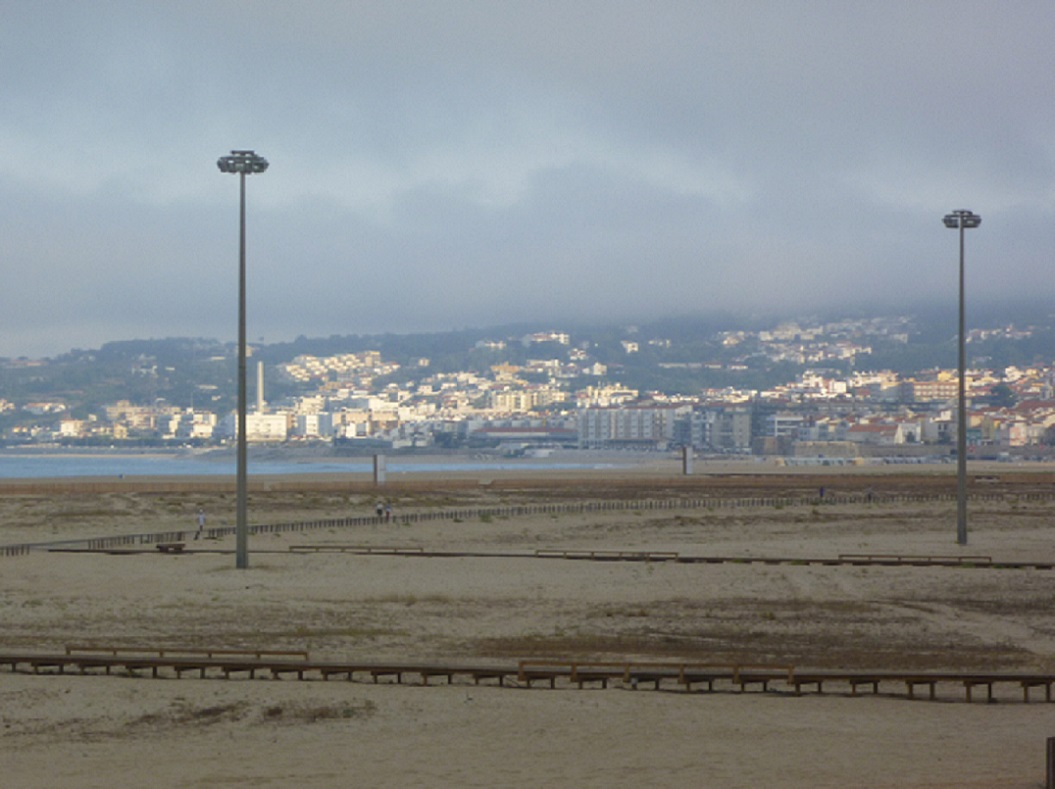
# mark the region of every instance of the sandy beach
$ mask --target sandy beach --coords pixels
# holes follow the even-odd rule
[[[36,551],[0,560],[1,651],[60,651],[70,644],[307,650],[317,658],[509,660],[528,658],[775,663],[814,668],[987,671],[1055,671],[1055,621],[1051,613],[1053,571],[984,568],[593,562],[534,558],[536,549],[677,552],[684,555],[812,557],[856,553],[989,557],[998,561],[1055,561],[1055,473],[1007,468],[972,469],[972,494],[969,546],[955,544],[955,507],[952,471],[802,473],[713,468],[686,479],[659,468],[640,474],[433,476],[394,480],[378,491],[368,481],[314,477],[253,481],[250,522],[283,523],[368,515],[380,498],[400,513],[578,501],[707,500],[728,505],[456,518],[406,524],[395,522],[255,535],[249,570],[234,569],[233,538],[189,540],[183,555]],[[32,675],[0,672],[0,752],[5,786],[672,786],[1043,787],[1045,739],[1055,735],[1055,704],[1023,703],[1019,689],[999,688],[995,701],[966,703],[962,691],[944,690],[937,701],[907,699],[903,693],[796,695],[782,690],[698,692],[587,688],[530,689],[460,682],[426,687],[366,682]],[[233,523],[234,494],[217,481],[168,479],[0,484],[0,545],[194,528],[194,513],[202,506],[212,527]],[[434,558],[289,551],[293,545],[353,545],[519,555]],[[769,495],[796,498],[795,505],[757,503]]]

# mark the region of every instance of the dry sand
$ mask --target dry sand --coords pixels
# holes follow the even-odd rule
[[[289,545],[326,543],[503,552],[555,548],[674,551],[694,555],[816,557],[852,553],[987,555],[997,560],[1055,561],[1055,499],[1026,500],[1025,493],[1052,493],[1055,474],[1011,472],[976,473],[971,488],[995,496],[970,506],[970,546],[955,545],[955,502],[828,504],[570,514],[332,528],[252,537],[250,570],[234,569],[233,540],[191,541],[189,555],[36,552],[0,560],[0,651],[59,650],[70,643],[307,650],[316,658],[514,660],[523,657],[764,662],[804,667],[1055,671],[1053,571],[808,565],[596,563],[528,558],[435,558],[289,553]],[[783,691],[694,693],[621,689],[514,689],[462,684],[421,687],[342,682],[13,675],[0,671],[0,786],[172,786],[700,786],[1043,787],[1045,739],[1055,735],[1055,704],[1023,704],[1017,688],[1000,689],[996,703],[964,703],[962,690],[945,689],[936,703],[890,693],[852,698],[843,693],[797,697]],[[713,474],[694,478],[602,476],[403,480],[383,488],[398,513],[547,501],[781,495],[850,495],[955,491],[948,469],[944,474]],[[232,521],[233,496],[200,480],[31,488],[0,485],[0,544],[192,528],[197,506],[206,507],[212,526]],[[270,523],[368,514],[378,495],[367,483],[307,478],[254,483],[250,520]]]

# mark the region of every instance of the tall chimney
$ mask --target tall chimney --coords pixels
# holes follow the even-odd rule
[[[264,369],[262,361],[258,361],[257,366],[257,412],[263,414],[265,409],[264,402]]]

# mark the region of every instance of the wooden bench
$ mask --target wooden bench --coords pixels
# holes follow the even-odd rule
[[[156,545],[157,550],[163,553],[182,553],[186,544],[182,542],[169,542],[167,543],[160,543]]]

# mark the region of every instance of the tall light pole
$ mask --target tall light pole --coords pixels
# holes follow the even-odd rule
[[[943,217],[946,228],[959,229],[959,320],[958,343],[958,401],[957,446],[958,479],[957,488],[957,542],[961,545],[967,545],[967,485],[966,478],[967,456],[967,419],[966,396],[965,308],[964,265],[964,233],[966,229],[977,228],[981,222],[981,217],[968,210],[957,210]]]
[[[248,566],[247,484],[247,434],[246,425],[247,403],[246,358],[246,222],[245,218],[246,196],[245,178],[247,174],[262,173],[268,169],[268,161],[251,150],[232,150],[230,155],[221,157],[216,163],[221,172],[239,174],[240,180],[239,294],[238,367],[237,467],[236,542],[236,568],[245,570]]]

